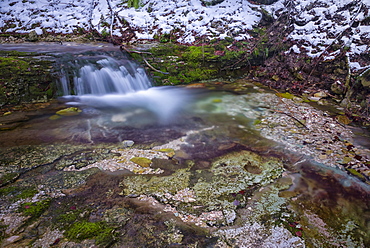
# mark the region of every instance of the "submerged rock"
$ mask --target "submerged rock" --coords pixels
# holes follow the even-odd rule
[[[129,160],[143,167],[150,167],[151,163],[152,165],[152,160],[144,157],[134,157]]]
[[[134,141],[130,140],[125,140],[122,142],[124,148],[125,147],[130,147],[134,145]]]
[[[68,107],[70,108],[63,109],[56,112],[57,115],[66,116],[73,116],[77,115],[83,111],[75,107]]]

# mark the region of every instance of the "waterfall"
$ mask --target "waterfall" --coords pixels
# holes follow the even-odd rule
[[[125,65],[120,65],[120,62],[110,57],[106,57],[96,61],[89,59],[76,60],[71,64],[79,70],[72,73],[72,78],[64,71],[60,81],[60,88],[64,96],[69,95],[83,96],[84,95],[94,95],[96,96],[110,94],[125,94],[148,89],[151,85],[150,81],[143,69],[139,67],[135,68],[135,64],[129,61],[125,61]]]

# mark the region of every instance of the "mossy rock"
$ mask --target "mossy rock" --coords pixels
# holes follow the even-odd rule
[[[163,44],[153,47],[149,50],[156,59],[150,62],[152,66],[167,74],[163,74],[159,72],[153,72],[153,77],[157,84],[158,85],[169,85],[188,84],[204,80],[208,80],[217,78],[232,71],[233,70],[220,70],[224,67],[234,63],[242,58],[245,53],[244,49],[246,45],[242,43],[238,44],[238,51],[230,50],[226,48],[229,45],[233,44],[234,40],[228,41],[223,40],[213,44],[198,46],[192,46],[178,45],[170,43]]]
[[[56,93],[56,87],[55,83],[57,79],[53,72],[52,65],[53,61],[41,60],[35,57],[38,54],[32,53],[28,53],[13,51],[0,51],[0,102],[3,104],[17,104],[33,102],[43,102],[54,97]]]
[[[20,189],[20,192],[16,193],[14,197],[14,200],[24,199],[31,198],[37,194],[38,192],[39,191],[35,188],[27,188],[23,189]],[[17,189],[16,187],[15,189]]]

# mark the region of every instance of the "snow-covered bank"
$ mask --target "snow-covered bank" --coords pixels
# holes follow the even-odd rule
[[[366,0],[344,0],[340,1],[332,0],[303,0],[299,1],[293,1],[294,6],[289,10],[294,20],[292,23],[293,29],[288,38],[296,42],[289,52],[302,53],[306,53],[312,57],[317,57],[322,56],[324,60],[333,60],[340,50],[333,49],[333,45],[338,44],[341,48],[346,47],[350,66],[354,71],[369,68],[368,60],[364,65],[365,61],[357,62],[352,61],[359,55],[369,53],[370,35],[370,15],[369,11],[370,5],[370,1]]]
[[[45,32],[60,33],[72,33],[78,30],[96,30],[101,33],[112,34],[121,37],[128,32],[135,34],[134,39],[152,39],[156,36],[173,32],[178,34],[178,42],[185,43],[193,43],[196,37],[221,38],[230,37],[237,40],[247,40],[251,37],[247,32],[259,23],[262,17],[261,10],[267,10],[276,20],[284,13],[288,13],[290,18],[287,22],[287,26],[292,30],[287,38],[296,43],[286,52],[291,53],[305,53],[313,57],[322,57],[327,60],[334,59],[338,52],[332,45],[337,43],[341,48],[346,47],[350,65],[354,71],[362,70],[369,67],[369,62],[358,56],[369,53],[370,35],[370,19],[369,15],[370,1],[366,0],[344,0],[340,1],[330,0],[281,0],[271,5],[259,5],[251,1],[243,0],[225,0],[214,6],[204,6],[200,0],[142,0],[139,9],[128,8],[124,0],[40,0],[36,1],[26,0],[0,0],[0,28],[2,33],[27,33],[33,30],[39,35]]]

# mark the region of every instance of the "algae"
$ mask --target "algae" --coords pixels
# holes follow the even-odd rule
[[[228,154],[216,159],[212,164],[210,171],[213,176],[207,178],[203,176],[200,176],[199,180],[195,183],[193,188],[200,204],[205,205],[207,210],[212,210],[220,208],[225,209],[234,209],[245,205],[249,196],[258,188],[268,184],[279,178],[284,170],[282,164],[279,160],[271,158],[264,158],[251,152],[245,151]],[[246,169],[246,165],[252,166],[252,163],[259,173],[251,172]]]
[[[159,195],[167,193],[174,194],[178,191],[188,187],[191,174],[188,169],[180,169],[176,171],[176,172],[169,176],[154,176],[150,177],[142,175],[138,175],[134,177],[129,177],[123,180],[121,184],[124,188],[122,193],[124,195],[159,194]]]

